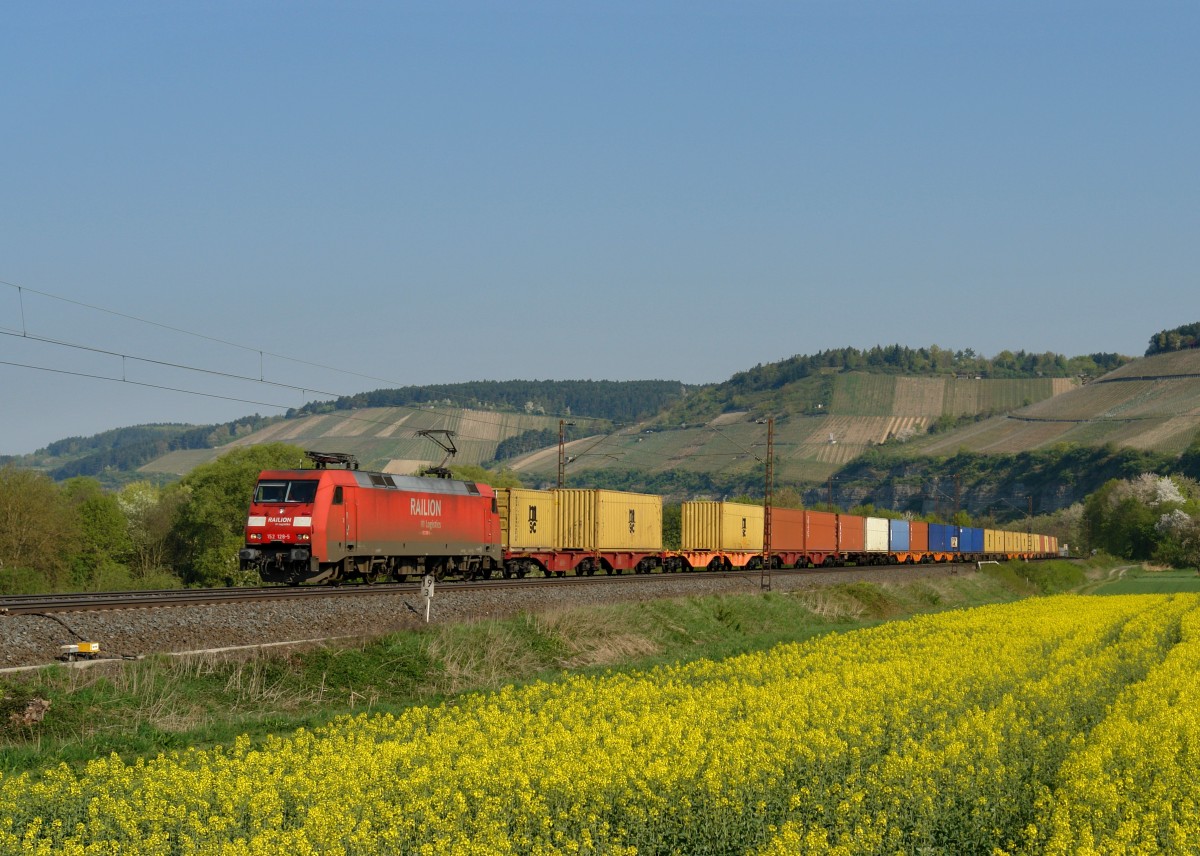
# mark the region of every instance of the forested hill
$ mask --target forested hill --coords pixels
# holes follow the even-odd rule
[[[77,436],[55,441],[32,455],[22,456],[0,456],[0,465],[12,463],[44,469],[52,478],[59,481],[79,476],[97,476],[110,471],[129,472],[169,452],[178,450],[214,448],[254,432],[282,418],[253,415],[226,423],[200,426],[176,423],[146,424],[110,430],[86,437]]]
[[[563,416],[578,415],[620,422],[633,422],[654,415],[683,397],[689,388],[680,382],[656,380],[627,382],[582,380],[556,381],[483,381],[441,385],[411,386],[394,389],[382,389],[339,398],[333,401],[313,402],[287,414],[291,417],[370,407],[385,407],[435,405],[449,407],[480,409],[495,409]]]
[[[913,375],[952,375],[963,374],[996,379],[1018,379],[1048,377],[1098,376],[1129,362],[1131,358],[1114,353],[1097,353],[1069,358],[1052,352],[1038,353],[1003,351],[991,358],[983,357],[970,348],[956,351],[941,348],[935,345],[916,349],[896,344],[888,346],[876,346],[869,349],[845,348],[826,350],[813,355],[799,355],[734,374],[724,385],[739,393],[777,389],[789,383],[826,371],[853,371]]]
[[[1169,330],[1160,331],[1151,338],[1149,346],[1146,352],[1146,357],[1183,350],[1200,348],[1200,322],[1195,322]]]

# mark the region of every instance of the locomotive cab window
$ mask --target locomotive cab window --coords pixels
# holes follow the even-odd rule
[[[260,482],[257,486],[254,498],[254,501],[258,503],[278,503],[284,501],[287,493],[287,482]]]
[[[335,489],[332,500],[332,505],[343,505],[343,487],[338,485]]]
[[[293,481],[283,481],[261,482],[256,487],[254,498],[254,502],[267,504],[286,503],[312,503],[315,498],[318,482],[314,480],[297,480]]]

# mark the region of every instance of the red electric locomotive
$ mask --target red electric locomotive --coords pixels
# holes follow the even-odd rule
[[[257,571],[264,582],[305,583],[335,583],[352,577],[371,583],[383,579],[404,580],[408,574],[443,576],[452,573],[469,578],[487,577],[504,563],[495,491],[488,485],[443,478],[429,478],[360,471],[351,455],[309,453],[317,468],[261,472],[247,517],[245,548],[238,553],[241,569]],[[343,469],[330,469],[328,464],[340,464]]]

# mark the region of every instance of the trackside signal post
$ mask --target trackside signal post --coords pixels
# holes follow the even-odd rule
[[[431,604],[434,592],[435,584],[435,577],[431,574],[426,574],[423,578],[421,592],[425,602],[425,621],[429,624],[430,618]]]

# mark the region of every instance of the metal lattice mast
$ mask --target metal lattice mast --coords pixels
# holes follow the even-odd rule
[[[763,555],[763,561],[760,582],[761,589],[771,590],[772,540],[772,523],[774,451],[774,417],[769,417],[767,421],[768,430],[767,443],[767,455],[765,465]]]
[[[559,419],[558,454],[557,487],[563,489],[565,478],[565,420]]]

